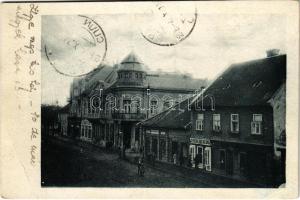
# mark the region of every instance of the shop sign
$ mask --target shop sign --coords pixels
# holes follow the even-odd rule
[[[157,135],[159,134],[159,131],[157,130],[151,129],[153,130],[146,130],[147,135],[148,134],[152,134]],[[161,132],[161,134],[165,134],[165,132]]]
[[[156,135],[157,134],[158,136],[159,132],[158,130],[151,130],[151,134],[155,134]]]
[[[190,142],[194,144],[207,145],[211,145],[210,140],[206,139],[192,138],[190,138]]]

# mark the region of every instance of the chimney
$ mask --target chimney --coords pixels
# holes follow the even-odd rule
[[[280,51],[279,49],[270,49],[266,51],[267,57],[269,57],[278,56]]]

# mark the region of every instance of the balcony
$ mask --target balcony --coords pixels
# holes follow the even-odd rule
[[[101,118],[107,118],[111,116],[110,113],[107,113],[101,112],[99,113],[70,113],[70,117],[79,117],[90,118],[94,119]]]
[[[112,117],[115,119],[123,120],[134,121],[138,120],[139,121],[145,119],[146,119],[146,114],[144,113],[128,113],[114,112],[116,113],[112,113]]]
[[[96,119],[99,118],[106,118],[110,117],[110,113],[101,112],[99,113],[85,113],[84,112],[83,117],[88,118]]]

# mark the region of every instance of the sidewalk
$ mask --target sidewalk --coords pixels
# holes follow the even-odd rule
[[[249,182],[238,180],[228,177],[220,175],[213,174],[208,172],[204,172],[193,168],[189,168],[184,166],[175,165],[171,163],[168,163],[157,161],[156,160],[154,166],[150,163],[146,161],[145,165],[148,167],[168,173],[172,174],[176,176],[183,177],[190,179],[197,180],[197,181],[202,180],[202,182],[207,184],[212,185],[215,187],[230,188],[262,188],[266,187],[266,186]],[[126,157],[129,162],[137,164],[136,163],[136,161],[135,154],[129,155],[131,154],[126,154]]]

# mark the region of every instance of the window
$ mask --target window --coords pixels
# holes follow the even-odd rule
[[[131,100],[124,100],[123,102],[123,106],[125,113],[130,113],[131,111]]]
[[[231,132],[235,132],[235,133],[239,132],[239,115],[237,114],[231,114]]]
[[[200,113],[202,114],[197,114],[196,125],[196,130],[198,130],[202,131],[203,130],[203,126],[204,114]]]
[[[214,131],[218,131],[218,133],[221,129],[220,118],[220,114],[213,114],[213,129]]]
[[[137,79],[139,74],[137,73],[135,73],[135,74],[135,75]]]
[[[141,107],[140,99],[138,98],[134,98],[132,101],[132,112],[135,113],[139,113],[140,111],[140,105]]]
[[[165,101],[163,105],[163,110],[166,110],[170,108],[171,106],[171,102],[169,101]]]
[[[262,114],[253,114],[253,121],[251,123],[251,133],[256,135],[260,135],[262,132]]]
[[[151,115],[158,113],[157,112],[158,105],[158,101],[156,100],[151,100],[150,111]]]

